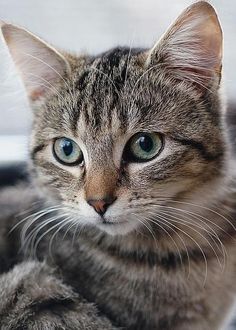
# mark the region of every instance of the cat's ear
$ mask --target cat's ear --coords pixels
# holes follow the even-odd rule
[[[2,34],[16,67],[19,72],[25,86],[30,99],[33,101],[40,99],[45,96],[49,92],[55,90],[54,84],[64,79],[65,76],[69,74],[70,70],[70,65],[62,54],[36,36],[24,29],[11,24],[0,22],[0,26]]]
[[[201,87],[209,89],[214,85],[219,84],[220,80],[222,61],[222,31],[214,8],[208,3],[204,1],[200,1],[187,8],[177,19],[174,23],[167,31],[161,39],[148,53],[146,64],[148,66],[159,66],[167,70],[178,79],[183,80],[187,80]]]

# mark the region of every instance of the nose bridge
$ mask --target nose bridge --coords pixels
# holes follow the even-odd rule
[[[86,199],[99,200],[108,198],[115,195],[116,186],[118,177],[118,171],[115,167],[115,165],[110,163],[105,166],[101,164],[97,164],[96,166],[90,168],[86,175],[85,192]]]
[[[113,159],[113,141],[111,135],[102,134],[95,140],[91,141],[90,158],[86,171],[85,190],[85,196],[87,201],[105,200],[108,202],[114,199],[115,195],[116,186],[118,177],[118,170],[115,165]]]

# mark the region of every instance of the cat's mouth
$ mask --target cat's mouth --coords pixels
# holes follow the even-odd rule
[[[101,219],[102,225],[107,225],[111,226],[112,225],[117,226],[115,225],[120,225],[124,224],[128,222],[127,220],[117,221],[112,221],[108,219],[103,216],[101,216]]]
[[[101,230],[113,236],[116,235],[125,235],[136,229],[137,225],[138,224],[134,222],[136,221],[130,221],[127,219],[112,218],[104,217],[104,216],[99,219],[101,220],[96,222],[96,226]]]

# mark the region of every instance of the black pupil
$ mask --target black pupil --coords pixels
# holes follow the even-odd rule
[[[73,151],[73,145],[71,141],[67,140],[63,140],[61,143],[61,146],[65,155],[68,156],[70,156]]]
[[[145,135],[143,136],[141,136],[138,140],[138,142],[142,150],[148,153],[149,152],[153,149],[154,143],[153,145],[153,141],[150,136]]]

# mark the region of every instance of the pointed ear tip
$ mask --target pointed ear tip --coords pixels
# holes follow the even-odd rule
[[[219,33],[220,34],[222,35],[222,31],[221,27],[216,10],[214,8],[208,1],[197,1],[187,8],[187,11],[191,13],[191,12],[195,15],[197,15],[201,14],[205,16],[203,17],[210,19],[211,23],[212,25],[213,23],[214,30],[216,29]]]
[[[7,28],[14,28],[15,26],[13,24],[6,22],[5,21],[0,19],[0,26],[1,30],[3,27],[4,29]]]
[[[2,20],[0,20],[0,29],[2,33],[2,34],[4,37],[4,39],[8,39],[9,36],[8,35],[12,28],[14,29],[15,27],[14,25],[6,22]]]
[[[1,30],[6,26],[9,24],[0,19],[0,28]]]
[[[0,30],[4,40],[6,41],[7,37],[6,33],[6,29],[9,24],[5,22],[2,20],[0,20]]]
[[[213,6],[207,1],[198,1],[194,3],[188,8],[191,10],[195,10],[199,12],[200,11],[204,12],[205,14],[212,15],[216,15],[216,12]]]
[[[5,41],[7,44],[11,43],[14,38],[15,35],[21,33],[21,34],[27,32],[25,29],[20,26],[6,22],[0,20],[0,28],[2,35],[5,40]]]
[[[221,36],[222,37],[223,32],[219,21],[217,13],[215,9],[209,2],[205,1],[202,1],[198,2],[200,6],[200,10],[210,18],[214,26]]]

